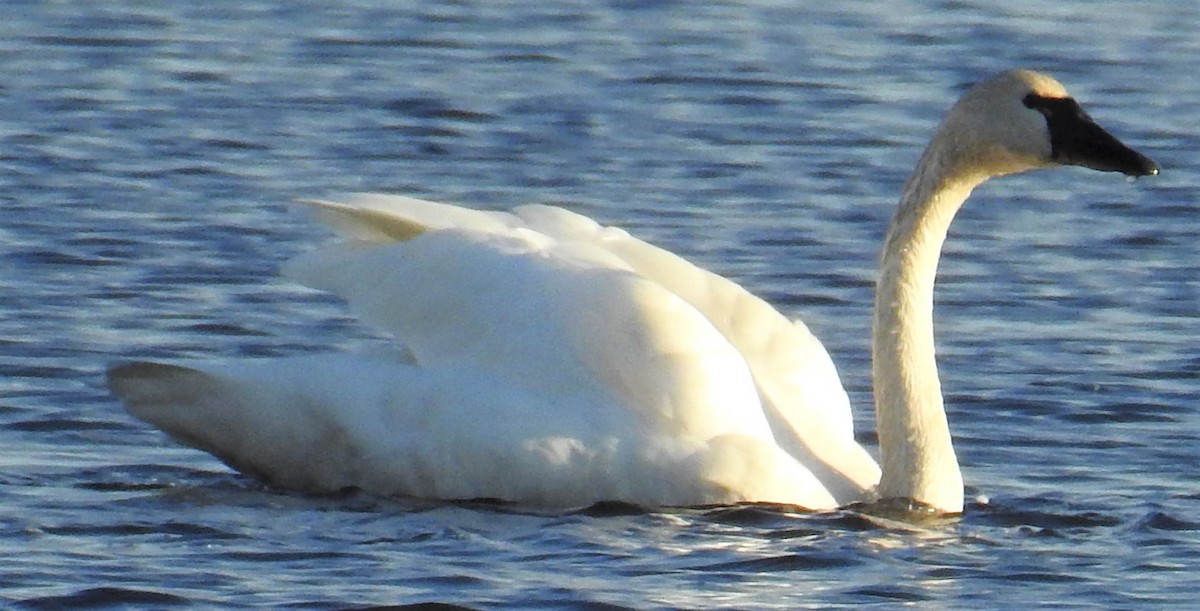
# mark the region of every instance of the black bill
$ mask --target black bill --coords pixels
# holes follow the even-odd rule
[[[1097,124],[1072,98],[1043,97],[1031,94],[1024,99],[1025,105],[1042,113],[1046,120],[1051,138],[1053,160],[1066,165],[1076,165],[1103,171],[1121,172],[1131,176],[1156,175],[1160,169],[1154,161],[1130,148]]]

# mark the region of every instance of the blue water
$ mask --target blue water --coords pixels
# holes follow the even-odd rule
[[[804,3],[776,2],[383,2],[9,2],[0,7],[0,553],[0,601],[12,607],[243,607],[345,608],[439,602],[474,608],[775,608],[912,605],[931,608],[1066,606],[1113,608],[1193,606],[1200,572],[1200,355],[1197,211],[1200,40],[1197,3],[1088,1]],[[967,83],[1014,65],[1043,68],[1058,76],[1103,124],[1163,165],[1162,176],[1136,181],[1075,169],[1012,177],[983,187],[956,221],[941,269],[936,321],[942,377],[970,502],[961,519],[906,527],[846,512],[811,515],[760,506],[656,513],[614,507],[557,516],[366,497],[310,498],[264,488],[128,416],[102,386],[102,370],[114,360],[271,356],[367,347],[383,339],[353,321],[337,301],[275,279],[280,262],[328,237],[288,209],[289,200],[361,190],[403,193],[491,208],[550,201],[630,230],[744,284],[810,325],[832,352],[854,401],[863,440],[873,446],[867,351],[868,310],[876,249],[903,180],[939,117]]]

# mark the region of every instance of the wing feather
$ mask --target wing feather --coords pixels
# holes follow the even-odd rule
[[[305,284],[341,295],[368,321],[396,335],[426,364],[476,358],[501,369],[509,380],[526,380],[547,396],[564,397],[574,391],[621,393],[623,402],[645,406],[661,418],[680,417],[678,404],[704,435],[735,425],[727,402],[762,404],[740,429],[755,436],[772,435],[839,496],[857,496],[878,481],[878,466],[854,439],[850,404],[829,354],[801,321],[792,321],[732,281],[702,269],[665,250],[561,208],[531,204],[506,212],[479,211],[399,196],[354,195],[341,202],[308,202],[337,233],[356,242],[304,254],[288,266],[287,274]],[[615,329],[635,329],[623,338]]]

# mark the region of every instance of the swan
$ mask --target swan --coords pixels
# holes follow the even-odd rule
[[[955,515],[963,510],[963,483],[946,417],[935,360],[932,317],[934,280],[940,251],[952,218],[974,187],[991,177],[1064,164],[1138,176],[1158,174],[1158,166],[1099,127],[1051,76],[1027,70],[1010,70],[976,84],[949,110],[908,180],[882,248],[873,312],[872,367],[880,461],[854,439],[849,401],[828,353],[802,322],[790,320],[743,288],[660,248],[561,208],[530,204],[505,212],[481,211],[399,196],[367,195],[302,203],[344,240],[299,256],[283,267],[287,278],[341,296],[358,316],[395,337],[395,350],[377,354],[327,354],[221,363],[125,362],[108,369],[108,385],[133,415],[273,486],[316,493],[355,488],[378,494],[453,500],[488,498],[547,508],[566,508],[613,500],[660,507],[771,501],[821,511],[859,503],[902,501],[925,511]]]

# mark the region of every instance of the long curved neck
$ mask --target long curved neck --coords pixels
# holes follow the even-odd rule
[[[949,514],[963,511],[963,484],[946,417],[935,358],[933,327],[933,290],[940,252],[953,217],[972,189],[987,177],[954,165],[952,156],[932,148],[927,151],[905,187],[901,202],[885,241],[876,289],[873,328],[873,380],[882,469],[878,492],[880,499],[899,498],[915,500]]]

